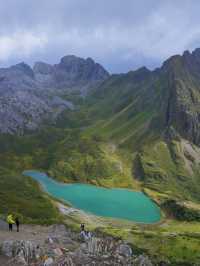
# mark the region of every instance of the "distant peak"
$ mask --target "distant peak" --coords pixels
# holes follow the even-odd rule
[[[59,62],[58,66],[68,71],[70,71],[74,73],[77,72],[78,75],[78,70],[76,69],[84,69],[86,75],[87,72],[87,76],[93,75],[96,78],[98,75],[101,80],[104,77],[108,77],[109,75],[109,74],[100,64],[96,63],[93,59],[89,57],[86,59],[78,57],[74,55],[69,55],[62,57],[60,63]]]
[[[89,56],[86,60],[86,61],[91,63],[95,63],[93,59],[90,57]]]
[[[148,72],[152,72],[145,66],[141,67],[136,71],[143,73]]]
[[[31,69],[31,67],[27,64],[25,62],[21,62],[17,64],[12,66],[13,67],[21,68],[28,69],[28,68]]]
[[[52,72],[53,68],[53,66],[49,64],[44,62],[38,61],[39,62],[35,62],[33,69],[34,72],[37,73],[44,74],[48,74]]]
[[[34,73],[32,69],[29,65],[24,62],[21,62],[15,65],[11,66],[11,69],[15,69],[21,71],[27,75],[33,78],[34,77]]]
[[[191,55],[190,51],[189,50],[185,50],[183,54],[183,57],[187,57]]]
[[[63,57],[62,57],[60,61],[61,64],[71,63],[76,61],[85,60],[81,58],[74,55],[67,55]]]
[[[69,64],[82,62],[91,64],[95,64],[95,61],[90,57],[89,57],[86,59],[79,57],[78,57],[74,55],[67,55],[63,57],[62,57],[60,61],[60,64]]]
[[[51,65],[45,62],[40,61],[36,61],[34,65],[34,66],[41,65]]]
[[[200,48],[197,48],[191,53],[195,56],[199,56],[200,58]]]
[[[178,54],[173,56],[172,56],[165,61],[164,62],[162,66],[162,69],[166,70],[176,65],[181,63],[182,59],[182,56]]]

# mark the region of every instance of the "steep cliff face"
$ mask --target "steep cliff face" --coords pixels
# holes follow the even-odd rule
[[[162,71],[168,75],[168,88],[169,92],[168,97],[168,106],[166,115],[167,125],[172,127],[176,130],[178,134],[196,144],[200,145],[200,50],[198,49],[192,53],[186,52],[181,56],[175,56],[166,61],[162,67]]]

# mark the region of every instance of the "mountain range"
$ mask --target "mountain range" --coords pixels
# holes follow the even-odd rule
[[[36,62],[33,68],[23,62],[8,68],[0,68],[0,131],[3,133],[12,133],[23,134],[24,131],[31,131],[37,129],[40,124],[46,120],[50,120],[53,122],[62,111],[66,109],[73,109],[74,107],[72,102],[66,99],[67,95],[72,92],[75,94],[85,95],[89,89],[96,86],[106,79],[109,75],[107,71],[102,67],[89,58],[85,60],[74,56],[66,56],[61,59],[59,64],[52,65],[41,62]]]
[[[24,63],[0,69],[0,121],[1,143],[0,152],[2,173],[11,169],[19,174],[26,169],[36,168],[47,172],[53,177],[65,182],[87,182],[99,185],[108,186],[128,187],[145,190],[161,205],[166,207],[172,203],[181,205],[183,201],[186,206],[195,206],[200,203],[200,78],[200,48],[192,52],[186,51],[181,55],[172,56],[163,63],[161,67],[151,71],[145,67],[122,74],[110,74],[99,64],[94,62],[91,58],[83,59],[72,55],[63,57],[58,64],[52,65],[41,62],[36,62],[33,68]],[[200,217],[199,211],[194,217]]]

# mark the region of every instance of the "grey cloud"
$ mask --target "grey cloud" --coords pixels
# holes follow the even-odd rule
[[[123,72],[137,68],[143,65],[153,68],[160,65],[162,61],[171,55],[200,46],[200,27],[199,29],[200,18],[198,13],[200,6],[200,2],[196,0],[168,0],[164,1],[160,0],[142,0],[140,1],[130,0],[58,0],[54,1],[46,0],[0,0],[1,4],[0,13],[0,66],[13,64],[19,61],[25,61],[31,64],[35,61],[42,60],[52,63],[56,63],[62,55],[73,54],[84,57],[92,57],[103,65],[112,72]]]

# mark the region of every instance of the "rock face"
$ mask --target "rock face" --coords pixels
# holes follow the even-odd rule
[[[107,78],[109,74],[98,64],[91,59],[86,59],[86,60],[73,56],[67,56],[62,58],[59,64],[53,66],[45,63],[40,62],[36,63],[33,69],[23,62],[9,68],[0,68],[0,132],[7,133],[16,133],[20,134],[26,131],[34,130],[45,121],[54,121],[63,110],[75,108],[72,103],[62,98],[63,95],[75,91],[79,91],[80,95],[85,95],[90,88],[98,84]]]
[[[43,87],[48,87],[61,90],[61,91],[72,90],[78,90],[82,94],[86,94],[89,88],[98,84],[104,80],[109,76],[108,72],[100,65],[96,63],[90,58],[84,59],[77,57],[73,55],[69,55],[62,58],[59,64],[53,65],[46,64],[42,62],[36,62],[33,68],[35,74],[35,78],[41,83]]]
[[[162,70],[168,77],[168,97],[167,101],[168,103],[166,113],[166,121],[168,125],[173,127],[181,136],[187,139],[196,144],[200,144],[200,49],[197,49],[191,53],[187,51],[181,56],[174,56],[167,60],[163,65]]]

